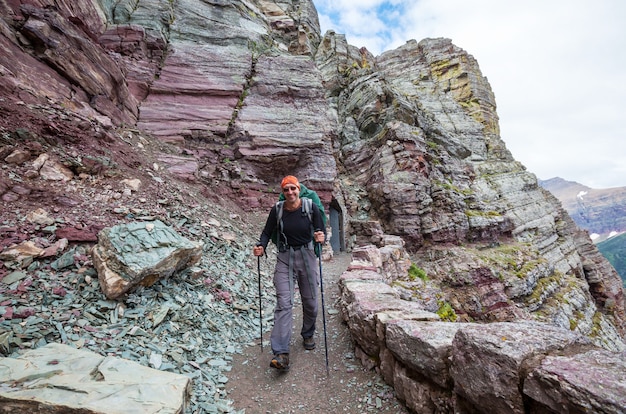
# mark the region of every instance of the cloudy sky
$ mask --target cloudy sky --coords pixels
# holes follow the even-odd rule
[[[314,0],[320,19],[322,34],[331,29],[346,36],[349,43],[358,47],[364,46],[376,55],[399,46],[411,39],[446,37],[475,57],[495,93],[502,138],[513,155],[541,180],[559,177],[595,188],[626,186],[626,0],[530,0],[520,1],[482,0]]]

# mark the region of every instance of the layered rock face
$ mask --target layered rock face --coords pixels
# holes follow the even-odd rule
[[[2,13],[0,40],[3,52],[0,58],[4,73],[1,89],[4,94],[15,96],[28,103],[55,104],[62,105],[85,116],[103,120],[106,116],[118,123],[135,123],[139,102],[131,93],[126,78],[125,67],[119,65],[115,56],[105,52],[96,39],[105,30],[107,22],[101,8],[93,2],[55,2],[45,1],[3,2],[0,6]]]
[[[610,348],[623,349],[620,337],[624,329],[624,297],[616,274],[592,245],[585,233],[578,230],[556,199],[538,186],[536,177],[514,160],[500,137],[493,93],[472,57],[445,39],[430,39],[417,43],[413,41],[375,58],[347,44],[342,36],[328,33],[322,41],[316,57],[330,91],[331,101],[339,116],[338,146],[344,205],[351,227],[360,231],[356,238],[383,232],[402,236],[418,265],[430,276],[439,280],[445,298],[465,320],[496,321],[523,319],[535,319],[596,336]],[[369,222],[381,228],[368,230]]]
[[[141,132],[161,148],[160,163],[186,183],[203,184],[208,201],[232,200],[244,208],[267,208],[276,200],[279,180],[286,174],[293,174],[316,191],[337,219],[332,234],[342,240],[342,249],[384,241],[388,234],[400,237],[410,253],[410,261],[423,270],[431,282],[430,299],[412,283],[389,286],[406,300],[420,302],[427,312],[446,304],[462,322],[537,321],[580,333],[608,350],[623,350],[626,316],[621,279],[551,194],[539,187],[535,176],[512,157],[500,135],[494,94],[473,57],[444,38],[415,41],[376,57],[347,43],[344,37],[330,31],[321,37],[315,9],[310,0],[272,1],[40,1],[0,2],[1,90],[4,101],[26,106],[52,132],[55,120],[41,120],[45,107],[63,108],[84,120],[78,140],[111,139],[118,127]],[[19,185],[5,180],[0,189],[9,201],[20,197]],[[137,151],[141,143],[130,143],[127,152]]]
[[[336,168],[329,137],[333,131],[321,77],[310,57],[314,47],[319,41],[319,26],[315,10],[311,2],[227,2],[203,3],[184,1],[173,4],[156,19],[149,4],[137,12],[126,15],[118,23],[126,25],[141,25],[152,16],[153,31],[167,34],[168,48],[166,57],[160,64],[157,78],[150,85],[149,93],[142,105],[137,126],[164,141],[179,143],[189,157],[178,155],[165,161],[173,167],[187,164],[187,178],[204,180],[209,186],[225,180],[229,186],[214,185],[215,192],[233,192],[243,195],[244,202],[258,207],[258,191],[270,190],[286,174],[298,172],[301,178],[324,194],[332,191]]]

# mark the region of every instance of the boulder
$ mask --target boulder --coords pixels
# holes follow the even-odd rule
[[[150,286],[160,279],[168,277],[175,273],[195,264],[200,260],[203,246],[202,242],[193,242],[183,237],[159,220],[150,222],[136,222],[118,225],[103,229],[98,236],[99,241],[92,251],[92,256],[102,290],[108,299],[116,299],[139,285],[144,286]]]
[[[397,320],[388,322],[386,329],[386,345],[396,358],[409,368],[434,382],[443,388],[450,387],[452,382],[449,372],[452,343],[457,332],[469,324],[431,321]]]
[[[523,396],[520,388],[527,370],[536,365],[544,355],[561,352],[566,349],[574,350],[592,346],[588,339],[576,333],[548,325],[530,322],[509,323],[501,322],[488,324],[474,324],[460,329],[452,341],[451,364],[451,376],[454,382],[454,391],[473,405],[482,408],[484,412],[525,413]]]
[[[547,356],[540,365],[532,371],[524,383],[524,394],[555,412],[584,412],[623,413],[626,406],[626,352],[618,353],[598,349],[571,356],[563,355]]]

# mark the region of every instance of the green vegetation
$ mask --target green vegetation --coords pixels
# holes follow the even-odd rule
[[[602,315],[600,312],[596,312],[593,317],[592,322],[592,328],[590,333],[589,336],[593,338],[593,337],[597,337],[601,334],[602,330]]]
[[[433,181],[433,184],[437,185],[446,190],[447,190],[466,196],[468,196],[472,194],[472,190],[470,188],[462,189],[455,185],[451,182],[439,181]]]
[[[427,281],[428,279],[426,272],[422,269],[413,264],[412,263],[408,270],[408,276],[411,281],[415,281],[418,278],[424,281]]]
[[[236,105],[236,109],[241,109],[241,107],[242,107],[246,97],[247,97],[249,93],[249,89],[247,88],[245,88],[240,96]]]
[[[535,260],[531,260],[526,262],[520,267],[515,271],[515,273],[518,278],[522,278],[526,277],[529,272],[538,267],[546,262],[546,259],[542,257],[538,258],[540,259]]]
[[[521,243],[503,243],[491,248],[482,250],[476,254],[486,263],[489,264],[491,269],[497,268],[501,269],[508,274],[513,274],[519,278],[523,278],[527,276],[529,272],[546,263],[546,259],[540,255],[536,249],[532,249],[529,245]]]
[[[571,331],[575,331],[577,329],[580,319],[581,321],[584,317],[584,313],[580,311],[575,311],[574,314],[575,319],[570,319],[569,321],[570,325],[570,329]]]
[[[549,290],[552,290],[555,285],[559,285],[562,274],[556,274],[551,276],[539,279],[536,284],[536,285],[531,294],[526,301],[531,304],[540,302],[544,293]]]
[[[269,36],[262,36],[262,41],[258,42],[250,40],[248,42],[248,48],[252,54],[253,61],[255,61],[262,55],[267,55],[271,53],[274,48],[274,40]]]
[[[501,215],[499,212],[491,210],[490,211],[470,210],[469,209],[464,211],[467,217],[475,217],[479,216],[484,217],[500,217]]]
[[[622,235],[615,236],[597,244],[596,247],[615,269],[622,279],[624,288],[626,288],[626,233],[620,234]]]
[[[452,306],[448,303],[444,301],[440,301],[438,302],[439,308],[436,313],[438,314],[443,321],[447,321],[454,322],[456,321],[458,317],[455,312]]]

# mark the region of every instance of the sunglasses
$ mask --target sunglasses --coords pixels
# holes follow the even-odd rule
[[[287,186],[289,187],[284,187],[283,190],[284,193],[293,192],[297,191],[298,190],[297,187],[293,186]]]

